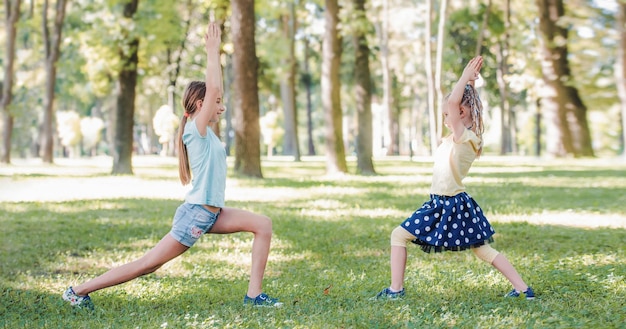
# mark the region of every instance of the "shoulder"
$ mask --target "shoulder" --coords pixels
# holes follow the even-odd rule
[[[462,134],[460,138],[458,140],[454,140],[454,143],[460,145],[466,145],[471,147],[474,151],[474,152],[478,152],[482,145],[482,139],[477,136],[473,131],[469,129],[465,129]]]

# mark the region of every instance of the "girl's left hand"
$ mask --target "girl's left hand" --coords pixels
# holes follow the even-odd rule
[[[465,68],[463,72],[463,78],[467,79],[467,81],[473,81],[478,79],[480,71],[482,67],[483,61],[482,56],[476,56],[469,61]]]

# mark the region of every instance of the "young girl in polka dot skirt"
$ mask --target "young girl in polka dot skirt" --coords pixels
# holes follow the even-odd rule
[[[430,200],[426,202],[391,232],[391,285],[380,292],[372,299],[397,299],[406,295],[403,285],[407,255],[406,246],[409,241],[419,245],[424,252],[458,251],[470,249],[482,260],[492,265],[504,275],[513,285],[513,289],[504,297],[518,297],[523,294],[528,299],[533,299],[535,295],[531,287],[527,285],[506,257],[488,245],[493,239],[494,230],[473,198],[466,193],[462,180],[467,174],[473,162],[482,153],[482,134],[484,130],[482,116],[482,104],[473,85],[483,64],[482,56],[472,58],[466,66],[461,77],[448,97],[444,112],[444,123],[453,133],[445,138],[435,152]]]

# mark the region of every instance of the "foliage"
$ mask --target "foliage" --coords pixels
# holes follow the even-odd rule
[[[136,104],[136,124],[152,134],[152,119],[156,110],[168,101],[169,80],[177,69],[172,60],[180,55],[180,70],[175,78],[174,95],[179,98],[189,80],[203,79],[204,53],[202,37],[209,16],[224,21],[224,63],[235,52],[228,37],[230,32],[229,2],[225,0],[213,1],[192,0],[178,1],[140,0],[136,23],[117,20],[120,0],[80,0],[69,2],[64,28],[55,94],[56,110],[77,112],[82,116],[99,116],[105,123],[105,131],[110,129],[109,111],[115,104],[115,84],[119,63],[117,54],[123,29],[140,38],[139,83]],[[296,54],[303,78],[312,81],[313,135],[319,150],[323,148],[323,122],[319,87],[324,5],[322,0],[290,1],[256,0],[256,36],[259,61],[259,92],[262,114],[269,110],[265,105],[272,96],[278,98],[285,51],[280,21],[289,11],[288,4],[295,3],[298,30]],[[574,0],[566,2],[566,16],[562,23],[568,26],[572,82],[581,92],[581,96],[595,120],[589,123],[592,129],[604,125],[617,101],[614,78],[616,48],[615,9],[611,1]],[[499,96],[495,81],[495,46],[506,31],[509,39],[509,75],[507,79],[520,130],[526,125],[536,109],[534,104],[542,88],[537,36],[537,10],[534,2],[512,1],[511,25],[505,32],[503,2],[493,1],[483,47],[486,63],[483,76],[487,84],[483,89],[490,104],[496,104]],[[393,105],[400,113],[401,131],[411,130],[423,134],[422,139],[427,140],[427,120],[415,122],[415,112],[426,113],[426,85],[424,72],[425,4],[419,1],[385,0],[389,5],[389,65],[393,79]],[[36,0],[24,7],[18,28],[15,94],[12,111],[16,116],[13,146],[20,156],[35,155],[44,83],[41,28],[41,0]],[[352,70],[353,51],[349,35],[353,28],[365,29],[372,51],[373,103],[382,95],[380,52],[380,31],[384,13],[382,0],[368,1],[367,13],[371,26],[353,17],[349,2],[344,2],[341,12],[344,53],[341,72],[342,102],[346,122],[351,122],[354,116]],[[443,74],[444,92],[450,89],[463,65],[473,53],[487,0],[466,2],[450,1],[446,40],[443,55]],[[597,131],[594,135],[595,148],[602,154],[614,155],[613,147],[619,135]],[[305,91],[300,83],[296,94],[300,134],[307,132],[304,112],[306,101]],[[309,42],[309,71],[303,72],[304,40]],[[174,114],[181,115],[178,102],[174,102]]]
[[[406,299],[394,302],[374,302],[367,299],[389,283],[389,232],[427,198],[432,163],[394,159],[376,161],[378,176],[362,177],[347,175],[339,178],[323,176],[325,166],[323,158],[312,158],[296,164],[279,159],[264,162],[264,180],[229,177],[228,205],[266,214],[273,219],[274,237],[265,280],[265,291],[280,298],[286,305],[279,309],[243,307],[242,301],[248,281],[251,234],[207,235],[189,251],[151,275],[91,294],[97,308],[93,313],[72,310],[59,296],[67,285],[86,280],[142,255],[169,231],[172,214],[182,199],[122,197],[136,184],[161,183],[179,187],[175,160],[157,164],[137,157],[135,184],[129,184],[97,165],[79,169],[58,164],[54,172],[47,168],[0,168],[2,188],[55,180],[66,185],[73,181],[118,187],[116,198],[50,202],[1,202],[0,207],[3,242],[0,252],[0,328],[36,327],[41,328],[263,328],[438,328],[461,327],[502,328],[622,328],[626,321],[624,307],[626,293],[625,194],[624,163],[595,160],[548,161],[534,158],[519,159],[482,157],[475,165],[467,182],[469,191],[484,208],[496,231],[494,247],[504,252],[539,295],[536,301],[502,299],[511,286],[498,272],[467,253],[424,254],[417,247],[409,246]],[[609,223],[613,217],[621,227],[592,227],[594,223]],[[80,191],[66,191],[72,195],[81,195]]]
[[[68,147],[76,146],[80,141],[82,137],[81,132],[81,121],[78,113],[71,111],[60,111],[56,112],[57,122],[58,123],[57,130],[59,137],[61,141],[61,145]]]
[[[176,130],[179,124],[179,118],[174,114],[172,109],[167,105],[163,105],[157,110],[153,119],[153,124],[156,135],[159,136],[159,143],[164,144],[168,143],[174,139]]]
[[[80,120],[80,127],[82,139],[82,146],[86,149],[90,149],[96,146],[101,139],[101,134],[104,124],[100,118],[86,117]]]

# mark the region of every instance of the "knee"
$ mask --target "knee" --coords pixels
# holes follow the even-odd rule
[[[473,248],[471,249],[478,258],[490,264],[492,264],[495,259],[499,253],[498,251],[493,248],[488,244],[486,244],[477,248]]]
[[[408,242],[413,240],[416,238],[413,235],[400,226],[398,226],[392,231],[391,235],[390,240],[392,246],[395,246],[406,247]]]
[[[259,215],[258,223],[257,228],[255,234],[267,235],[271,236],[272,235],[273,227],[272,220],[268,217],[263,215]]]

